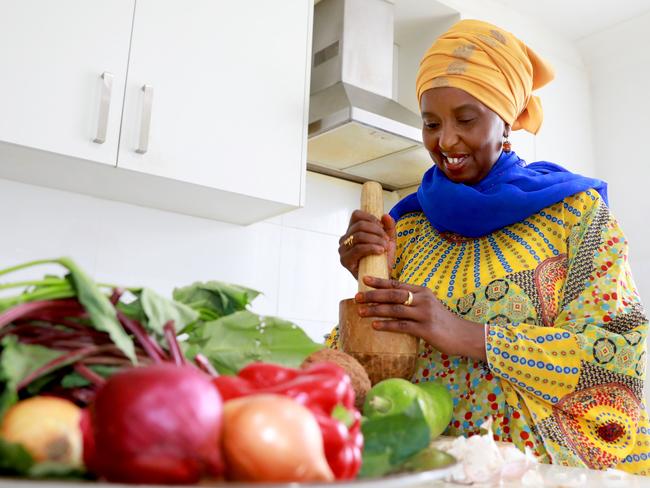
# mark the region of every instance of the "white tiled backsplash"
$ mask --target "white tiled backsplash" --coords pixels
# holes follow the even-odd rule
[[[0,240],[0,267],[40,258],[70,256],[98,281],[132,286],[145,285],[169,296],[173,288],[197,281],[214,279],[249,286],[264,293],[253,302],[253,310],[261,314],[274,315],[296,322],[318,341],[338,320],[338,301],[354,296],[357,282],[338,264],[338,237],[345,231],[351,212],[359,206],[360,185],[308,172],[305,207],[287,214],[244,227],[33,186],[0,179],[0,220],[3,230]],[[37,277],[56,268],[48,267],[30,271],[23,275]],[[385,192],[386,205],[389,209],[398,197]]]

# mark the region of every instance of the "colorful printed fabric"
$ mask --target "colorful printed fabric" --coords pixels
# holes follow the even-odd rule
[[[544,462],[597,469],[613,467],[638,474],[650,475],[650,426],[643,399],[648,321],[635,288],[627,260],[627,242],[618,225],[596,191],[589,190],[564,199],[515,224],[476,239],[436,231],[420,211],[405,215],[397,224],[397,258],[393,276],[401,281],[427,287],[454,312],[473,322],[486,324],[487,363],[443,354],[422,342],[415,382],[437,379],[448,387],[454,399],[454,417],[445,434],[470,436],[479,433],[479,425],[492,415],[496,440],[513,442],[522,450],[528,447]],[[331,335],[330,345],[336,346],[336,334]]]

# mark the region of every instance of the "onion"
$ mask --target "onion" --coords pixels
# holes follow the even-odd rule
[[[21,444],[30,454],[36,462],[54,462],[77,468],[82,467],[82,438],[80,425],[81,409],[68,400],[54,397],[38,396],[18,402],[9,409],[3,419],[0,428],[0,437],[9,442]]]
[[[236,481],[271,482],[293,482],[334,481],[334,476],[325,458],[322,435],[318,424],[312,413],[305,407],[285,396],[269,394],[258,394],[226,401],[224,408],[223,450],[227,466],[229,479]]]
[[[224,469],[219,448],[222,423],[222,399],[208,376],[191,366],[178,366],[171,364],[158,364],[153,366],[130,369],[112,376],[99,391],[89,408],[90,423],[84,422],[84,439],[88,454],[84,458],[87,467],[95,474],[112,482],[164,484],[185,484],[196,483],[203,477],[219,477]]]

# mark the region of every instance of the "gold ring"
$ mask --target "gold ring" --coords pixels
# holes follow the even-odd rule
[[[409,290],[407,299],[403,302],[403,305],[408,306],[409,306],[412,304],[414,297],[413,293]]]
[[[354,239],[354,235],[349,235],[343,242],[343,244],[346,246],[351,247]]]

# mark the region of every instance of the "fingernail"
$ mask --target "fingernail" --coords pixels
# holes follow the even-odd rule
[[[366,315],[368,311],[367,307],[363,306],[362,307],[358,307],[358,311],[359,315]]]
[[[381,329],[381,323],[379,321],[375,321],[373,322],[372,323],[372,327],[375,329]]]
[[[361,293],[357,293],[354,298],[356,302],[361,303],[363,300],[363,294]]]

